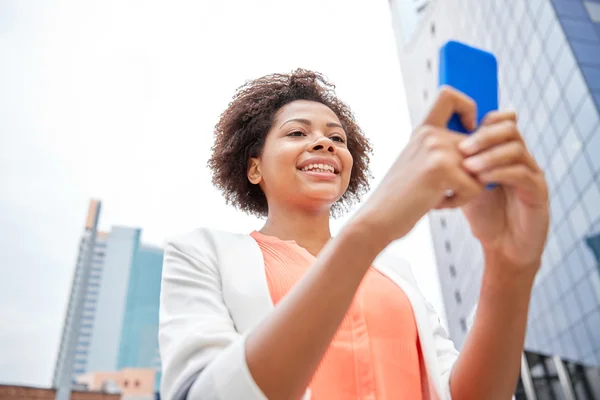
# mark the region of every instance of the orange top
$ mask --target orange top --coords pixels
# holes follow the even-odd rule
[[[412,308],[404,292],[394,283],[374,268],[370,268],[362,281],[350,307],[322,360],[310,384],[312,395],[311,400],[421,399],[428,398],[424,365]],[[268,284],[273,303],[277,304],[315,261],[315,257],[293,241],[285,241],[253,231],[251,235],[260,246],[264,259]]]

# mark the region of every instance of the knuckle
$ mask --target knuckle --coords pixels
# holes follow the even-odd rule
[[[428,132],[423,139],[423,147],[429,151],[432,151],[440,148],[441,146],[443,141],[441,137],[433,132]]]
[[[433,126],[428,124],[425,124],[420,126],[417,130],[416,135],[423,138],[426,138],[435,134],[437,129]]]
[[[442,85],[439,90],[439,97],[441,98],[445,98],[450,97],[454,95],[456,95],[457,91],[453,88],[448,85]]]
[[[526,152],[525,149],[520,142],[516,142],[516,140],[513,144],[513,150],[515,154],[518,158],[523,158],[526,156]]]
[[[515,136],[518,135],[518,130],[516,121],[510,120],[506,120],[502,122],[504,129],[505,129],[510,133]]]
[[[447,152],[441,151],[435,151],[428,155],[426,162],[428,172],[438,173],[443,171],[447,171],[449,169],[453,166],[453,161],[451,156]]]
[[[471,109],[475,109],[477,105],[474,99],[468,96],[464,96],[465,101]]]
[[[529,178],[530,176],[529,169],[525,166],[520,164],[516,171],[518,178],[523,179]]]

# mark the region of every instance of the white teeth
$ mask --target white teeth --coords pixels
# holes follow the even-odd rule
[[[334,167],[326,164],[310,164],[301,169],[303,170],[301,171],[308,171],[310,170],[316,172],[326,172],[335,173]]]

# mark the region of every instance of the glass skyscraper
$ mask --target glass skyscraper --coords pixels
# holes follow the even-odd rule
[[[109,233],[97,230],[101,205],[100,201],[91,201],[85,229],[81,242],[54,375],[53,386],[59,389],[74,384],[76,376],[90,372],[115,371],[124,368],[155,368],[158,372],[160,368],[157,337],[160,284],[162,269],[162,249],[140,244],[141,229],[114,226]]]
[[[518,112],[520,129],[532,153],[545,172],[551,193],[551,228],[542,266],[536,280],[529,314],[524,363],[529,368],[538,392],[542,390],[535,378],[539,368],[545,376],[558,376],[564,388],[570,376],[575,392],[587,395],[600,390],[594,383],[600,380],[592,369],[578,374],[574,369],[600,366],[600,51],[600,0],[446,0],[432,1],[390,0],[390,6],[412,125],[416,126],[423,118],[437,92],[439,48],[448,40],[453,39],[493,52],[498,59],[500,108],[512,107]],[[478,298],[483,265],[482,252],[460,211],[446,210],[429,213],[429,217],[450,334],[457,346],[462,347],[472,321]],[[584,375],[588,377],[578,384],[574,381]],[[553,357],[551,363],[544,362],[544,357]]]
[[[161,366],[158,348],[158,315],[163,256],[162,249],[149,246],[144,246],[139,248],[131,267],[123,320],[124,320],[120,341],[119,354],[117,369],[136,367],[142,367],[155,368],[158,372]],[[155,379],[156,392],[161,379]]]

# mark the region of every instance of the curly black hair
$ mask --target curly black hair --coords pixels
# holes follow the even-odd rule
[[[347,135],[347,146],[353,158],[353,167],[347,191],[343,195],[332,207],[332,216],[339,216],[361,197],[368,189],[371,176],[369,169],[369,157],[372,152],[372,147],[355,120],[354,116],[349,107],[335,96],[335,86],[320,73],[302,69],[298,69],[288,74],[272,74],[247,82],[238,89],[228,107],[221,115],[215,129],[215,139],[208,165],[212,172],[212,183],[222,191],[227,203],[242,211],[261,217],[267,216],[268,210],[267,200],[261,188],[251,183],[247,177],[248,161],[253,157],[259,157],[262,152],[267,134],[271,128],[276,112],[285,105],[296,100],[307,100],[322,103],[331,109],[338,117]]]

